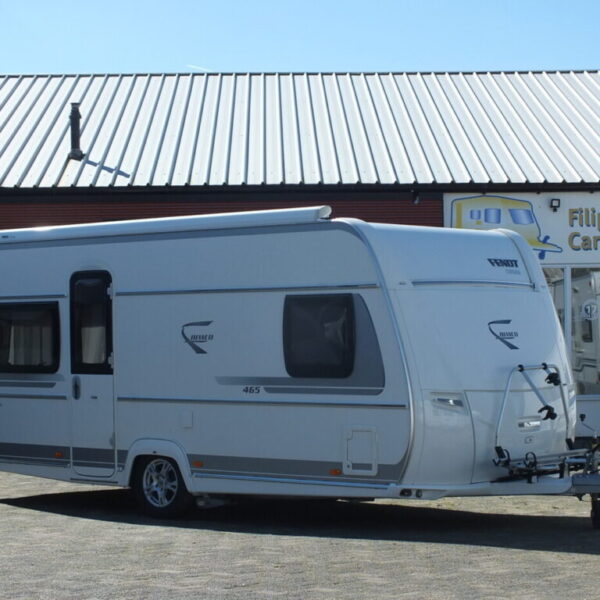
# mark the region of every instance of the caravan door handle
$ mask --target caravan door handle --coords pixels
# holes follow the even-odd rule
[[[75,376],[72,381],[72,394],[73,398],[77,400],[80,399],[81,395],[81,382],[79,377]]]
[[[441,405],[451,407],[463,407],[463,402],[461,399],[442,397],[436,397],[434,401]]]

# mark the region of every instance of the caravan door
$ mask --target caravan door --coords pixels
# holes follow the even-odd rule
[[[94,477],[109,477],[115,472],[114,397],[112,347],[112,278],[107,271],[80,271],[72,275],[70,285],[71,365],[72,449],[73,468],[77,474]]]

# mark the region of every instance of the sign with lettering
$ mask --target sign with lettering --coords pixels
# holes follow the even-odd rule
[[[510,229],[521,234],[536,253],[543,265],[584,264],[600,264],[600,194],[573,192],[570,193],[516,194],[487,194],[483,195],[449,194],[444,195],[444,223],[446,227],[473,229]],[[560,205],[554,210],[549,202],[553,199],[558,199]]]

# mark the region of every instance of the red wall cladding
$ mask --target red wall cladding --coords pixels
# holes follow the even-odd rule
[[[27,227],[173,216],[287,208],[328,204],[333,208],[332,217],[352,217],[374,222],[439,226],[443,225],[442,203],[440,198],[421,198],[416,205],[410,197],[400,198],[396,194],[394,198],[379,197],[373,193],[367,198],[346,199],[340,194],[316,194],[303,194],[301,199],[297,195],[269,194],[270,199],[258,198],[237,199],[210,199],[170,200],[166,193],[148,200],[116,200],[100,198],[79,200],[46,199],[39,201],[28,198],[21,201],[12,199],[8,202],[0,202],[0,229],[10,229]]]

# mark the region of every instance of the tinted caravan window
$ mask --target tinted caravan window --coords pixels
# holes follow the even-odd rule
[[[352,294],[329,294],[327,295],[297,295],[287,296],[285,300],[283,330],[284,354],[286,369],[290,376],[298,377],[345,378],[353,372],[355,349],[355,324]]]
[[[72,372],[84,374],[89,373],[112,373],[111,359],[112,349],[112,335],[111,300],[109,294],[111,278],[107,272],[101,271],[75,273],[71,279],[71,352]]]
[[[53,373],[58,370],[60,349],[59,336],[59,320],[58,303],[34,303],[0,304],[0,371],[5,372],[42,373]]]

